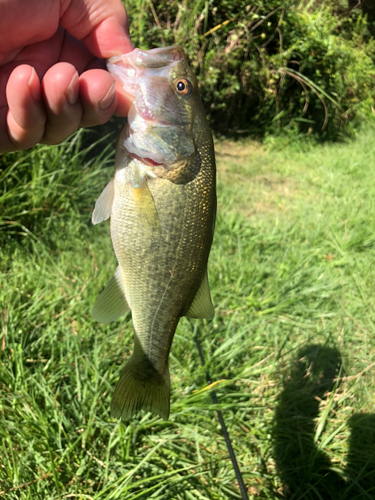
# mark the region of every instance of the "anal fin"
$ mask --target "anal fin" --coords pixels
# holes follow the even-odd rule
[[[204,319],[203,318],[209,319],[213,318],[214,314],[214,308],[212,302],[210,293],[208,280],[207,271],[206,271],[200,286],[185,316],[187,317]]]
[[[115,320],[126,313],[130,309],[126,300],[124,288],[122,283],[120,266],[118,267],[114,275],[109,282],[106,287],[96,300],[92,310],[92,316],[97,321],[105,324]]]

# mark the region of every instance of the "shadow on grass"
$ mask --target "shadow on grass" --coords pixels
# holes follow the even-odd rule
[[[346,498],[355,499],[370,498],[375,499],[375,415],[355,414],[349,420],[349,425],[351,429],[351,435],[349,443],[349,449],[347,469],[347,473],[351,481],[353,486],[350,490],[350,495]]]
[[[334,500],[375,499],[375,416],[359,414],[351,417],[348,423],[351,428],[350,449],[348,456],[348,464],[344,474],[335,471],[328,456],[324,450],[320,449],[314,439],[316,431],[316,418],[320,415],[319,406],[322,399],[340,383],[341,356],[338,349],[316,345],[309,345],[299,351],[288,378],[284,381],[284,388],[279,398],[274,420],[273,437],[276,463],[284,488],[285,497],[289,500]]]

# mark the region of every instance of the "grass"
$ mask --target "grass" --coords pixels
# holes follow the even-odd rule
[[[297,144],[280,151],[264,149],[257,143],[224,141],[217,144],[219,206],[215,238],[208,272],[217,313],[213,322],[197,322],[208,370],[215,381],[221,407],[251,499],[370,499],[375,497],[375,320],[374,304],[375,272],[375,190],[373,179],[375,131],[367,130],[353,142],[304,148]],[[123,365],[132,350],[132,329],[130,315],[110,325],[95,324],[90,315],[91,305],[116,268],[107,222],[93,228],[89,218],[96,198],[112,175],[113,140],[103,139],[93,147],[84,147],[97,138],[82,131],[71,140],[57,147],[40,146],[25,153],[13,153],[0,159],[0,498],[23,500],[72,498],[101,500],[148,499],[240,499],[239,491],[199,360],[190,325],[184,318],[177,329],[170,358],[172,380],[171,415],[169,422],[141,412],[126,426],[109,417],[110,397]]]

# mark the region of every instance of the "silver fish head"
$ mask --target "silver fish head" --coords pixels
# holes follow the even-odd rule
[[[176,164],[192,156],[196,151],[196,146],[194,138],[194,125],[197,114],[204,117],[204,110],[199,96],[197,80],[185,60],[183,49],[179,46],[173,46],[145,51],[137,49],[128,54],[114,57],[108,60],[107,65],[109,70],[116,80],[121,83],[126,93],[132,96],[134,100],[129,112],[125,135],[124,146],[131,155],[151,167],[162,167],[168,170]]]

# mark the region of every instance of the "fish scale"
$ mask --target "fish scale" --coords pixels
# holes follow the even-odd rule
[[[212,240],[216,207],[215,180],[215,163],[212,137],[200,101],[196,79],[185,61],[180,46],[146,51],[136,50],[129,55],[119,56],[108,66],[119,65],[112,73],[120,72],[124,89],[134,89],[134,101],[131,111],[132,120],[124,126],[117,143],[114,178],[98,200],[93,215],[93,222],[97,223],[111,216],[111,237],[119,266],[114,276],[97,300],[93,309],[94,318],[105,323],[114,320],[131,308],[134,330],[134,351],[123,372],[115,390],[111,405],[112,415],[126,419],[142,408],[168,419],[170,383],[168,365],[168,358],[173,338],[179,319],[185,315],[191,317],[212,317],[213,311],[207,280],[207,262]],[[157,73],[154,82],[152,57],[157,58]],[[178,88],[189,90],[180,96]],[[176,83],[182,81],[183,85],[177,88]],[[145,110],[145,103],[152,108]],[[156,92],[152,82],[157,83]]]

